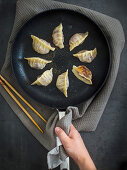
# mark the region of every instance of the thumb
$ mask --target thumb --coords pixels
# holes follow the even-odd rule
[[[66,145],[70,139],[69,138],[65,132],[59,127],[56,127],[55,130],[55,132],[59,138],[62,143],[62,144],[66,146]]]

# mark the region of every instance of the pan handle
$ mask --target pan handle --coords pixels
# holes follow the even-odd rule
[[[69,159],[69,157],[67,157],[63,163],[62,161],[62,164],[60,166],[60,170],[70,170]],[[59,120],[63,117],[65,116],[65,111],[59,111]]]

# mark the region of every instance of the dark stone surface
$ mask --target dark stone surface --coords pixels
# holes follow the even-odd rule
[[[121,56],[121,59],[119,71],[116,82],[108,103],[101,119],[97,128],[95,132],[89,133],[81,133],[82,137],[95,163],[99,170],[124,170],[127,163],[127,103],[127,78],[126,73],[127,69],[127,56],[126,51],[127,49],[126,44],[124,50]],[[42,170],[40,169],[47,170],[46,156],[47,152],[39,143],[28,131],[22,124],[10,108],[1,95],[0,96],[0,170]],[[87,0],[68,0],[61,0],[61,2],[66,2],[78,5],[92,9],[103,13],[116,18],[120,20],[123,26],[125,32],[125,36],[127,36],[127,14],[126,7],[127,5],[126,0]],[[1,32],[0,41],[0,69],[4,62],[8,39],[11,32],[14,20],[15,12],[15,4],[16,0],[0,0],[0,34]],[[71,169],[76,170],[78,169],[72,160],[71,163]]]

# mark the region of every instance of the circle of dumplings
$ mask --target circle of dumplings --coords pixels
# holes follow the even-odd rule
[[[76,78],[85,83],[89,85],[92,85],[92,72],[84,65],[77,66],[73,65],[72,71]],[[55,51],[55,48],[51,46],[52,45],[48,42],[42,39],[35,36],[36,35],[31,35],[31,37],[33,41],[32,45],[34,50],[38,53],[41,54],[48,54],[50,50],[51,51]],[[92,50],[84,50],[80,51],[75,54],[73,54],[73,56],[78,58],[81,62],[87,63],[91,63],[95,58],[97,54],[97,49],[95,48]],[[68,97],[67,90],[69,87],[68,69],[63,73],[59,75],[56,82],[56,87],[66,96],[64,97]],[[59,48],[61,49],[64,48],[64,43],[63,26],[61,22],[53,31],[52,36],[54,45]],[[31,85],[46,86],[47,86],[52,82],[53,78],[53,68],[49,69],[51,70],[47,70],[40,75]],[[72,36],[69,41],[69,47],[70,51],[71,51],[78,46],[83,43],[88,36],[88,32],[84,33],[77,33]],[[37,57],[33,57],[31,58],[25,58],[28,62],[31,68],[39,69],[43,69],[46,65],[52,62],[52,61],[47,60]]]

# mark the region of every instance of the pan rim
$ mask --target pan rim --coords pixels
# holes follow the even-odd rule
[[[31,96],[30,97],[29,93],[26,93],[26,92],[20,85],[19,81],[14,70],[13,59],[13,51],[16,40],[18,36],[25,26],[27,24],[31,22],[31,20],[32,20],[36,17],[42,14],[47,13],[53,11],[68,11],[76,13],[81,15],[85,17],[95,24],[101,32],[103,35],[105,39],[106,43],[108,47],[109,55],[109,60],[108,69],[107,73],[103,82],[97,90],[89,97],[85,100],[81,102],[74,105],[75,106],[77,107],[87,101],[94,96],[96,96],[102,89],[106,83],[107,79],[108,79],[111,68],[111,63],[112,65],[111,58],[111,48],[108,40],[106,34],[99,25],[99,24],[94,21],[86,15],[76,10],[76,11],[71,9],[63,8],[55,8],[53,9],[46,10],[37,14],[32,17],[27,21],[23,24],[16,34],[13,40],[11,50],[11,63],[12,71],[16,80],[16,81],[18,84],[27,95],[31,98],[37,102],[42,104],[51,108],[55,108],[61,110],[66,110],[66,108],[65,107],[61,107],[53,105],[52,106],[48,104],[40,102],[36,100]]]

